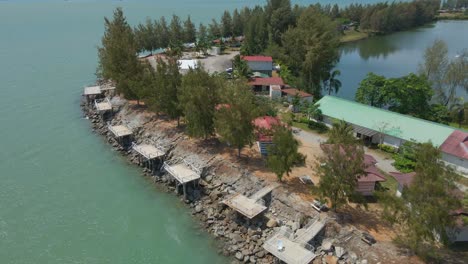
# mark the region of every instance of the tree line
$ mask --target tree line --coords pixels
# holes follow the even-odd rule
[[[105,31],[101,45],[98,49],[99,61],[97,72],[98,77],[107,80],[112,80],[116,85],[117,92],[124,95],[126,99],[135,100],[140,104],[140,99],[144,101],[146,107],[158,114],[163,114],[180,124],[180,119],[184,120],[186,133],[192,137],[206,139],[217,135],[220,140],[235,148],[240,156],[242,148],[248,145],[252,146],[255,139],[255,129],[252,122],[257,117],[267,115],[276,116],[276,111],[269,100],[255,96],[244,78],[227,79],[221,74],[210,74],[200,66],[189,70],[184,76],[180,72],[177,57],[169,53],[165,59],[159,58],[155,70],[148,62],[138,60],[137,53],[137,41],[134,34],[125,17],[121,8],[116,8],[112,20],[105,18]],[[294,139],[290,130],[282,126],[277,126],[271,132],[274,144],[271,148],[268,165],[281,179],[284,174],[288,174],[293,166],[303,158],[298,152],[298,142]]]
[[[361,81],[355,95],[355,101],[377,107],[384,108],[403,114],[410,115],[420,118],[440,123],[447,124],[454,121],[460,125],[465,122],[465,111],[466,105],[463,98],[457,96],[457,92],[464,91],[468,91],[468,52],[464,51],[460,52],[455,58],[450,59],[448,55],[448,51],[446,43],[441,40],[437,40],[427,48],[424,54],[424,59],[420,66],[418,75],[413,73],[402,77],[394,78],[387,78],[373,73],[369,73],[366,78]]]

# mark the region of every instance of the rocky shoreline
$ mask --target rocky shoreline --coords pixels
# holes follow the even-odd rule
[[[276,258],[264,250],[262,246],[268,237],[278,232],[281,226],[286,226],[293,234],[305,226],[311,219],[319,217],[319,213],[313,210],[308,203],[302,200],[298,195],[290,193],[282,187],[273,190],[268,210],[264,214],[248,222],[234,211],[224,205],[222,201],[231,195],[238,193],[250,195],[268,184],[237,164],[224,159],[213,150],[214,143],[205,142],[203,146],[185,136],[181,130],[173,126],[168,126],[168,121],[163,118],[147,112],[143,108],[131,105],[126,100],[116,96],[110,100],[114,109],[113,117],[103,121],[101,117],[94,109],[92,104],[87,104],[84,99],[81,104],[84,115],[89,118],[94,132],[102,135],[113,148],[127,158],[129,162],[142,166],[136,153],[122,148],[108,131],[108,124],[116,125],[123,124],[131,128],[133,132],[133,141],[138,143],[157,144],[167,149],[165,160],[173,160],[183,158],[203,169],[202,178],[197,188],[188,187],[186,203],[192,214],[201,224],[205,230],[215,237],[221,254],[231,257],[234,263],[275,263]],[[317,256],[312,263],[378,263],[380,256],[369,254],[365,245],[356,234],[356,229],[352,227],[343,227],[334,220],[328,222],[323,232],[315,240],[310,242]],[[169,176],[159,171],[155,175],[151,175],[150,170],[143,167],[143,174],[147,177],[151,177],[156,184],[167,191],[175,192],[175,186]],[[361,250],[366,253],[367,260],[363,258]]]

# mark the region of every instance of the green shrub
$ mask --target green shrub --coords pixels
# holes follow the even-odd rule
[[[416,142],[406,141],[400,148],[399,152],[393,155],[393,157],[395,161],[393,164],[395,168],[402,172],[406,173],[414,171],[416,163],[416,152],[415,154]]]
[[[320,133],[324,133],[328,131],[328,127],[324,124],[320,122],[317,122],[310,120],[308,122],[308,127],[311,129],[316,131]]]
[[[302,117],[300,118],[299,118],[297,122],[307,124],[309,124],[309,119],[306,117]]]
[[[394,147],[384,144],[379,144],[378,147],[380,149],[383,151],[390,153],[392,153],[393,154],[398,152],[398,149]]]

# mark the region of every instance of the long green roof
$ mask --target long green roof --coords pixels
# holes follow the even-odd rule
[[[325,96],[316,103],[320,105],[319,107],[324,115],[363,127],[377,131],[409,141],[414,140],[418,142],[426,142],[431,141],[435,146],[440,146],[455,129],[444,125],[401,114],[351,101],[331,96]]]

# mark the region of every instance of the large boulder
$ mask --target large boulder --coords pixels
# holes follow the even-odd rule
[[[267,227],[269,228],[273,228],[278,226],[278,222],[274,219],[273,218],[269,220],[266,224]]]

